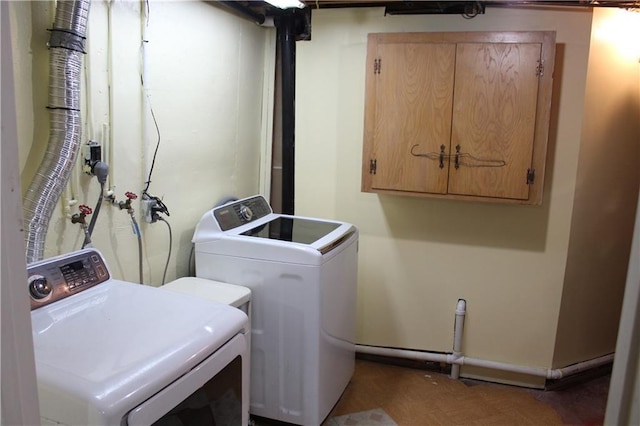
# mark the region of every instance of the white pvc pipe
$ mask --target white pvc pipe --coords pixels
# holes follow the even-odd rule
[[[610,354],[593,359],[575,364],[565,367],[559,369],[549,370],[547,376],[548,379],[559,379],[563,377],[578,373],[586,370],[604,365],[608,363],[613,362],[615,353]]]
[[[456,309],[456,320],[454,330],[454,344],[453,353],[441,353],[361,345],[356,345],[356,351],[360,353],[374,355],[423,361],[447,363],[452,365],[451,378],[458,379],[461,365],[465,365],[542,377],[555,380],[612,362],[615,357],[613,353],[558,369],[549,369],[541,367],[531,367],[462,356],[462,343],[464,319],[466,312],[466,303],[465,299],[459,299]]]
[[[106,184],[107,191],[106,195],[110,197],[114,196],[115,182],[115,170],[113,150],[113,145],[110,133],[110,128],[108,123],[102,123],[102,145],[104,150],[105,158],[107,159],[103,160],[108,164],[109,168],[109,173],[107,177],[107,186]]]
[[[361,345],[356,345],[356,351],[360,353],[374,355],[408,359],[423,361],[449,363],[450,354],[445,354],[430,352],[426,352],[410,350]]]
[[[456,308],[456,312],[454,330],[454,335],[453,356],[457,358],[462,357],[462,341],[464,326],[464,321],[466,313],[466,301],[463,299],[459,299]],[[453,364],[451,370],[451,378],[455,379],[459,378],[460,369],[460,365],[457,364]]]
[[[505,371],[542,377],[546,377],[548,370],[545,368],[522,366],[499,362],[466,357],[461,357],[454,360],[455,363],[461,365],[466,365],[490,369]]]
[[[566,367],[558,369],[548,369],[541,367],[531,367],[461,356],[457,357],[452,354],[446,354],[430,352],[370,346],[364,345],[356,345],[356,351],[360,353],[374,355],[423,361],[447,363],[452,365],[452,371],[451,378],[460,378],[454,376],[453,371],[454,367],[458,367],[465,365],[542,377],[549,379],[558,379],[612,362],[614,358],[614,354],[610,354],[590,360],[582,362]]]
[[[107,64],[108,105],[107,118],[107,122],[102,124],[102,137],[104,143],[108,143],[107,152],[109,158],[107,163],[109,167],[107,194],[111,197],[116,189],[114,157],[114,114],[115,94],[114,81],[114,70],[113,35],[114,29],[113,4],[112,0],[106,2],[107,8],[107,56],[106,60]]]
[[[140,2],[140,35],[141,39],[140,56],[140,62],[142,83],[141,87],[142,105],[141,117],[142,123],[142,129],[143,150],[142,154],[143,162],[142,178],[143,188],[147,189],[149,182],[152,164],[153,163],[150,142],[150,122],[153,118],[149,93],[149,69],[147,57],[148,29],[148,20],[150,11],[145,8],[149,7],[148,3]]]

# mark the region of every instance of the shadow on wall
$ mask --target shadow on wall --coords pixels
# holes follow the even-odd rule
[[[450,200],[417,199],[398,196],[386,196],[380,195],[379,199],[392,235],[396,238],[402,239],[488,247],[507,248],[541,252],[545,249],[548,220],[548,200],[540,207],[489,204]]]
[[[385,215],[391,234],[396,238],[447,243],[523,250],[541,252],[545,250],[548,227],[551,186],[558,131],[558,120],[565,45],[558,43],[556,47],[556,52],[552,102],[551,106],[543,201],[541,206],[531,206],[435,199],[426,199],[389,195],[379,195],[379,201]]]

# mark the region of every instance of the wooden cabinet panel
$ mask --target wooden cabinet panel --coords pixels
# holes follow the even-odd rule
[[[370,34],[368,41],[362,183],[362,191],[531,204],[541,203],[552,85],[552,74],[555,50],[555,32],[470,32],[466,33],[402,33]]]
[[[451,116],[455,52],[455,44],[388,44],[381,46],[379,52],[384,58],[384,69],[376,87],[375,107],[377,119],[372,139],[374,157],[378,159],[376,163],[376,172],[372,179],[372,188],[437,193],[446,194],[448,167],[440,168],[438,161],[424,157],[410,155],[411,151],[439,155],[442,145],[448,150],[451,128]]]
[[[529,186],[526,179],[526,171],[531,166],[538,85],[536,66],[540,58],[541,44],[499,43],[461,43],[457,45],[456,66],[456,78],[453,128],[451,142],[453,149],[460,147],[459,166],[450,172],[449,193],[455,194],[528,200]]]

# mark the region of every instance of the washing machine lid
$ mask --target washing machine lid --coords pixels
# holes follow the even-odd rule
[[[85,417],[88,411],[101,418],[111,418],[134,407],[189,371],[235,335],[248,329],[247,316],[238,309],[206,300],[166,291],[157,288],[115,280],[111,280],[73,296],[32,311],[32,325],[37,376],[43,417],[47,417],[47,410],[76,410]]]
[[[288,216],[277,216],[272,220],[242,233],[241,235],[254,237],[265,238],[304,244],[311,244],[319,240],[340,227],[340,223]]]

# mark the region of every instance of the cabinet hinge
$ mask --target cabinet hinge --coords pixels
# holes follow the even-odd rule
[[[527,185],[531,185],[534,183],[535,177],[535,169],[527,169],[526,180]]]
[[[374,58],[374,74],[380,74],[381,68],[381,60],[380,58],[376,58],[375,60]]]
[[[539,76],[543,76],[544,74],[544,61],[545,60],[541,59],[537,61],[536,71],[536,75]]]
[[[373,159],[371,160],[370,161],[370,174],[374,174],[375,176],[377,169],[377,160]]]

